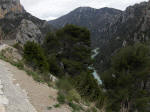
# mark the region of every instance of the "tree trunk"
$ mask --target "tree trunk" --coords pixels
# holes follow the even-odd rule
[[[127,98],[127,100],[122,102],[121,104],[121,108],[120,112],[129,112],[130,110],[130,102],[128,100]]]

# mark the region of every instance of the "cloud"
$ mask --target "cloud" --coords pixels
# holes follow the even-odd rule
[[[59,17],[68,13],[78,7],[83,6],[89,6],[95,8],[110,7],[122,10],[124,10],[127,6],[144,1],[144,0],[21,0],[21,2],[25,9],[33,15],[39,18],[47,20],[51,20]],[[147,1],[149,0],[146,0]]]

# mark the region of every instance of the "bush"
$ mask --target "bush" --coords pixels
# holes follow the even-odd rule
[[[74,89],[73,89],[69,91],[68,90],[68,95],[66,97],[69,102],[70,102],[74,101],[79,103],[81,101],[81,97],[78,92]]]
[[[25,69],[24,68],[24,66],[22,62],[20,61],[16,62],[12,61],[10,61],[11,64],[15,66],[21,70]]]
[[[59,108],[60,106],[60,104],[55,104],[54,106],[55,108]]]
[[[49,110],[51,110],[53,108],[50,106],[46,108]]]
[[[57,83],[57,86],[59,89],[57,100],[61,103],[60,104],[68,103],[74,101],[79,103],[81,100],[81,98],[79,94],[74,88],[70,82],[69,81],[68,82],[69,78],[62,78],[64,79],[60,79]]]
[[[23,51],[23,50],[22,46],[18,43],[16,43],[12,46],[15,48],[19,50],[19,51]]]
[[[33,68],[38,69],[42,72],[47,72],[48,70],[48,66],[47,59],[46,59],[43,49],[40,47],[41,46],[33,42],[27,42],[24,46],[24,58],[28,64],[32,66]]]
[[[73,87],[71,83],[70,83],[68,78],[63,78],[59,80],[59,82],[58,80],[56,84],[57,86],[60,90],[67,91],[67,92],[72,89],[73,89]]]
[[[55,55],[51,55],[53,56],[49,56],[48,60],[49,66],[49,70],[53,75],[58,76],[62,75],[63,74],[62,71],[59,66],[59,65],[57,61],[59,60],[57,60]]]
[[[65,102],[65,95],[63,93],[59,92],[58,95],[57,99],[60,104],[64,104]]]
[[[77,104],[70,102],[69,105],[74,111],[78,111],[79,112],[81,110],[83,110],[82,107]]]
[[[28,69],[25,70],[28,75],[32,76],[35,81],[40,82],[44,82],[44,81],[40,75],[39,74],[39,73],[31,71],[32,70],[26,70]]]

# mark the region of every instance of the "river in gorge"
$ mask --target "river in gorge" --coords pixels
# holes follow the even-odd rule
[[[103,84],[102,83],[102,82],[99,75],[98,74],[95,68],[93,67],[88,67],[93,70],[93,73],[92,73],[94,77],[98,82],[99,85]],[[95,48],[97,49],[92,50],[92,54],[93,53],[91,57],[93,60],[99,53],[99,48]]]

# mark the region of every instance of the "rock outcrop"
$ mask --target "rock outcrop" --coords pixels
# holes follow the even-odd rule
[[[20,1],[21,0],[0,0],[0,18],[4,18],[7,13],[11,12],[18,13],[22,13],[24,10],[25,9],[21,6]]]
[[[16,41],[19,43],[25,44],[27,41],[33,41],[37,43],[42,43],[43,39],[42,41],[42,34],[39,28],[31,21],[24,19],[23,19],[20,24],[20,25],[17,30],[18,30],[16,36]]]
[[[26,41],[34,41],[40,43],[42,43],[42,41],[47,33],[48,32],[52,30],[51,26],[45,21],[43,20],[41,20],[33,16],[24,10],[24,9],[20,3],[20,0],[0,0],[0,36],[1,38],[2,36],[3,40],[7,41],[6,43],[14,44],[16,42],[20,42],[21,44],[25,44]],[[4,35],[1,35],[2,34]]]

